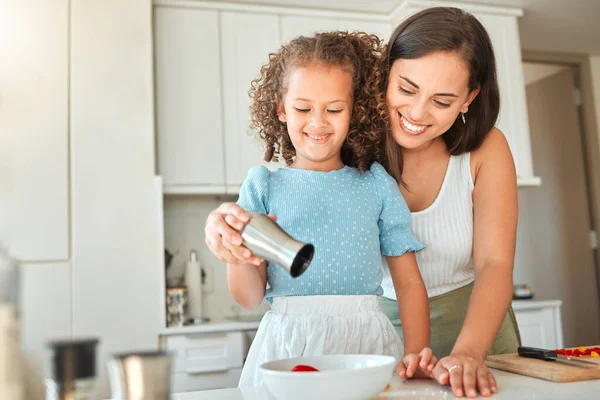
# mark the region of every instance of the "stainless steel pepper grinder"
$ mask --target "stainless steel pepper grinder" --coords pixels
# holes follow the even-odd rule
[[[267,215],[260,213],[251,213],[251,219],[246,224],[241,233],[243,240],[243,245],[249,249],[255,257],[259,257],[276,264],[282,267],[294,278],[298,277],[303,274],[311,263],[314,253],[314,245],[303,243],[296,240],[289,235],[274,221],[270,219]]]

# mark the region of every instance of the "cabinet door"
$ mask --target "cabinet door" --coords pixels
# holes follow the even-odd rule
[[[287,16],[285,15],[281,17],[282,33],[282,42],[286,42],[291,40],[298,36],[304,35],[309,36],[314,35],[316,32],[338,30],[340,25],[338,20],[333,18],[310,17],[296,16]]]
[[[220,60],[219,43],[218,12],[196,9],[156,7],[154,16],[155,48],[155,73],[158,156],[158,170],[163,179],[166,191],[183,191],[186,186],[198,192],[223,191],[225,179],[224,174]]]
[[[236,192],[246,177],[249,167],[263,163],[264,147],[249,127],[250,120],[249,115],[250,100],[248,94],[252,80],[259,76],[261,66],[268,62],[269,54],[277,49],[279,45],[279,21],[277,15],[270,15],[230,12],[221,12],[221,29],[223,72],[223,92],[225,108],[224,113],[226,176],[225,180],[228,187],[228,192]]]
[[[560,312],[551,308],[539,308],[541,309],[515,310],[515,315],[518,325],[521,337],[522,344],[525,346],[531,346],[541,348],[554,349],[563,347],[562,332],[560,321]]]
[[[6,248],[12,256],[23,261],[69,260],[69,158],[68,147],[69,125],[68,76],[69,64],[69,0],[49,0],[42,2],[0,2],[0,52],[2,60],[0,64],[0,245]]]
[[[340,19],[338,25],[338,29],[342,30],[351,31],[360,31],[376,35],[387,43],[392,31],[390,23],[386,22],[367,21]]]
[[[500,93],[501,105],[497,126],[506,136],[514,158],[518,177],[526,179],[534,178],[533,172],[528,117],[521,57],[517,18],[513,16],[489,15],[475,15],[481,22],[487,30],[492,42],[496,58],[498,82]]]

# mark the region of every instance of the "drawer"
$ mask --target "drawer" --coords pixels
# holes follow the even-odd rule
[[[191,374],[177,373],[171,376],[171,393],[179,393],[206,390],[230,388],[234,388],[237,387],[241,374],[242,368],[231,369],[231,370],[214,373]]]
[[[173,373],[197,374],[215,372],[224,372],[231,369],[242,367],[245,353],[244,351],[245,343],[243,332],[226,332],[206,334],[180,335],[167,336],[166,341],[166,349],[173,352]]]

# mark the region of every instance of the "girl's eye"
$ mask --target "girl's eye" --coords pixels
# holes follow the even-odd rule
[[[306,113],[310,111],[310,109],[305,109],[294,107],[296,111],[303,113]]]
[[[405,94],[410,95],[411,95],[415,93],[406,89],[401,86],[399,86],[398,89],[400,92]]]
[[[446,108],[450,107],[450,104],[441,102],[436,100],[434,100],[435,104],[440,107],[442,108]]]
[[[344,110],[327,110],[329,113],[334,114],[338,114],[342,112]]]

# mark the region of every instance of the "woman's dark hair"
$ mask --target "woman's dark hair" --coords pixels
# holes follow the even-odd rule
[[[407,18],[395,29],[388,43],[388,69],[398,59],[417,59],[438,51],[457,53],[464,61],[469,69],[469,91],[480,87],[480,92],[470,104],[465,125],[459,117],[449,130],[442,135],[450,155],[457,155],[476,150],[495,125],[499,112],[500,102],[496,71],[496,66],[492,43],[484,27],[473,15],[458,8],[446,7],[434,7],[422,11]],[[388,131],[385,144],[384,164],[387,170],[398,182],[402,182],[402,157],[400,148]]]
[[[294,161],[296,152],[288,133],[286,124],[280,121],[277,114],[277,101],[283,101],[287,91],[287,79],[291,69],[313,65],[336,66],[352,74],[352,93],[353,109],[347,138],[341,149],[341,157],[344,164],[355,167],[361,171],[369,169],[373,161],[382,161],[383,140],[389,124],[384,89],[387,79],[387,64],[385,56],[385,44],[377,36],[361,32],[334,31],[319,33],[311,37],[298,37],[285,44],[277,51],[270,54],[268,63],[262,66],[259,77],[252,81],[249,93],[252,103],[250,107],[251,127],[266,144],[264,160],[269,161],[278,161],[282,158],[288,166]]]

